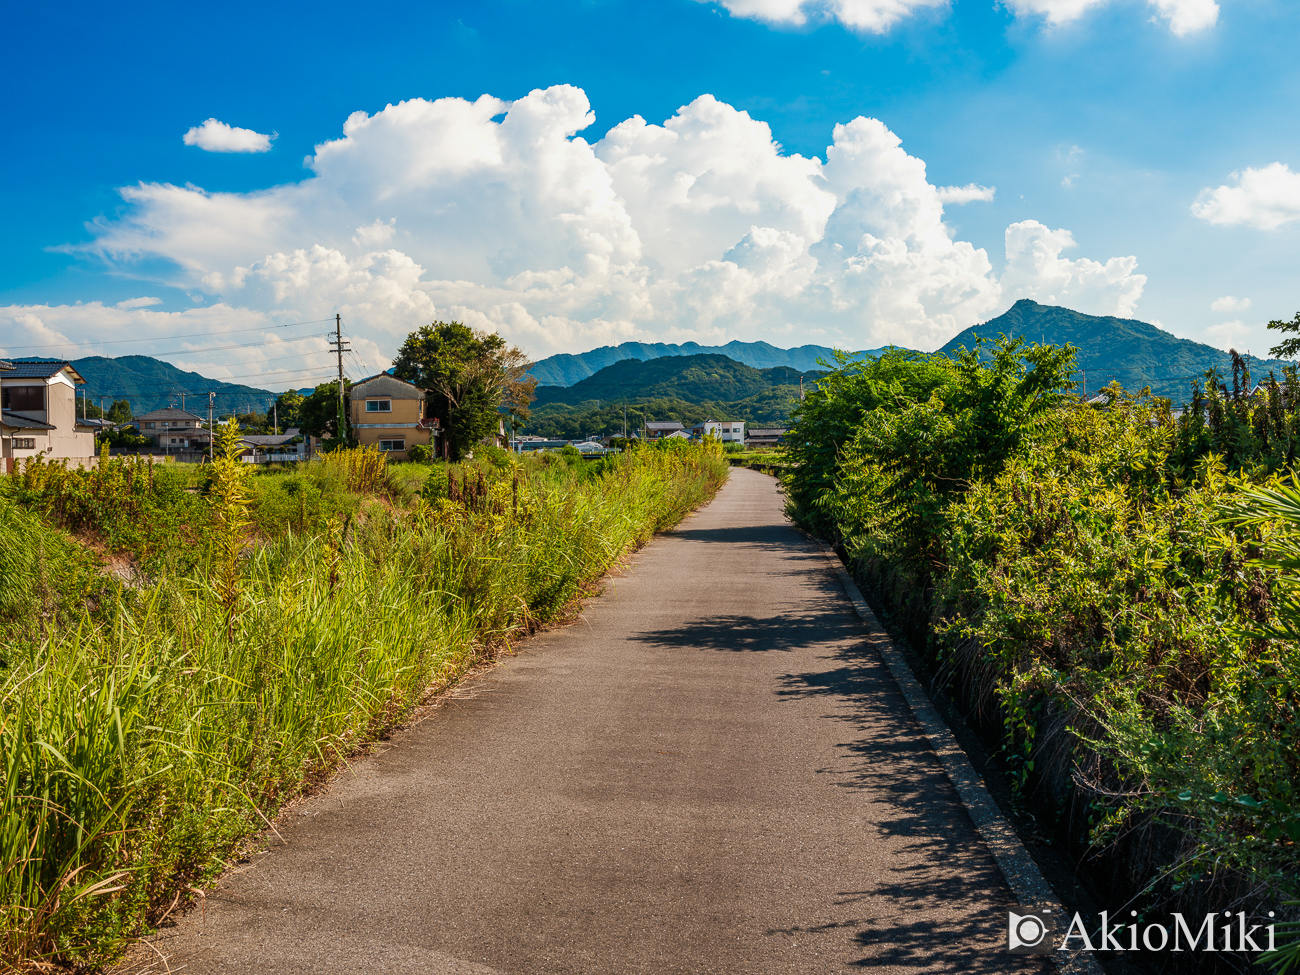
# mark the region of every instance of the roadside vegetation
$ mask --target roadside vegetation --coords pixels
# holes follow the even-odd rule
[[[193,899],[285,805],[405,719],[426,698],[519,637],[565,615],[618,559],[710,497],[727,476],[718,447],[673,441],[590,462],[557,453],[521,459],[481,445],[467,464],[388,464],[374,450],[340,450],[295,469],[261,471],[237,461],[234,424],[226,426],[218,462],[201,468],[103,457],[98,469],[83,471],[34,462],[0,484],[0,968],[96,968],[112,962],[127,943]]]
[[[785,453],[794,467],[784,478],[792,516],[838,549],[888,625],[920,658],[921,666],[1000,750],[1022,806],[1088,865],[1096,886],[1141,911],[1270,908],[1300,895],[1300,491],[1292,471],[1300,445],[1300,384],[1293,369],[1255,389],[1239,357],[1229,377],[1210,372],[1180,416],[1164,400],[1111,387],[1104,403],[1088,404],[1071,393],[1074,350],[1004,341],[954,358],[895,352],[858,364],[844,358],[796,410]]]

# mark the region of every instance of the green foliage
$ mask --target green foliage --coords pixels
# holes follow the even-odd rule
[[[1019,786],[1059,798],[1079,791],[1093,804],[1093,842],[1102,845],[1159,823],[1183,837],[1176,861],[1141,864],[1150,885],[1142,896],[1190,896],[1213,880],[1241,891],[1300,889],[1295,853],[1300,834],[1300,610],[1286,579],[1300,567],[1300,492],[1274,482],[1261,494],[1270,465],[1286,464],[1289,416],[1286,396],[1250,398],[1244,375],[1177,421],[1166,400],[1128,396],[1116,386],[1102,408],[1068,396],[1070,351],[1001,341],[993,350],[951,362],[896,355],[865,365],[844,364],[806,400],[784,453],[799,465],[785,477],[793,515],[840,545],[859,580],[972,712],[1000,721],[1004,756]],[[1232,447],[1233,467],[1211,447]]]
[[[338,380],[331,382],[319,384],[308,397],[304,398],[298,409],[299,426],[303,434],[323,438],[337,439],[339,414],[338,397]],[[345,379],[345,394],[351,384]]]
[[[1270,355],[1278,358],[1293,359],[1300,357],[1300,336],[1295,336],[1295,332],[1300,334],[1300,312],[1297,312],[1292,321],[1278,320],[1271,321],[1265,326],[1269,329],[1291,334],[1296,337],[1287,338],[1270,350]]]
[[[137,432],[134,428],[128,427],[106,430],[98,432],[95,437],[97,448],[101,449],[105,447],[114,448],[129,448],[148,447],[154,443],[153,439]]]
[[[421,444],[415,444],[407,448],[407,456],[410,461],[416,463],[430,463],[434,458],[432,446]]]
[[[126,399],[116,399],[112,402],[106,418],[115,423],[126,423],[133,419],[133,415],[130,401]]]
[[[36,577],[13,588],[0,586],[0,625],[35,617],[40,639],[7,640],[5,668],[0,670],[0,967],[82,968],[107,965],[153,919],[222,872],[234,850],[304,788],[401,722],[431,691],[449,684],[504,641],[557,618],[617,559],[709,497],[726,477],[726,466],[710,450],[685,446],[631,451],[573,471],[566,465],[491,455],[445,475],[437,466],[399,465],[427,481],[406,507],[394,504],[394,484],[413,485],[361,451],[344,452],[290,473],[263,473],[244,465],[217,466],[207,498],[183,493],[207,511],[219,544],[205,546],[196,564],[98,592],[99,609],[75,597],[98,572],[93,556],[50,580],[48,569],[77,547],[39,516],[70,518],[83,509],[84,484],[63,469],[34,468],[21,503],[0,495],[0,583]],[[288,484],[360,499],[356,514],[303,531],[293,522],[247,531],[269,484],[288,497]],[[159,475],[170,466],[111,463],[104,468],[112,477]],[[114,495],[120,503],[149,504],[129,485]],[[96,509],[82,523],[95,529],[109,516]],[[43,586],[55,593],[47,613]]]
[[[293,427],[301,427],[303,420],[303,408],[306,398],[296,390],[290,389],[280,394],[277,398],[275,404],[275,413],[278,417],[279,426],[281,431]]]
[[[498,334],[475,330],[456,322],[435,322],[408,335],[394,361],[394,375],[427,390],[432,415],[440,420],[455,460],[474,450],[476,445],[497,433],[503,404],[513,416],[526,417],[535,381],[525,377],[528,361],[520,349],[511,346]]]

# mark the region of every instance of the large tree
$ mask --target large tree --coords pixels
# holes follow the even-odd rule
[[[394,362],[396,376],[420,386],[429,396],[430,412],[442,422],[452,456],[457,459],[496,432],[503,406],[515,413],[526,411],[535,381],[524,376],[530,364],[526,355],[497,334],[474,329],[457,322],[435,322],[408,335]]]
[[[317,385],[310,395],[302,400],[299,410],[299,423],[301,434],[336,440],[338,436],[338,382],[334,381]],[[345,394],[350,384],[345,380]],[[280,424],[284,425],[284,419],[282,415]]]
[[[280,394],[276,401],[276,411],[278,415],[278,422],[281,430],[292,427],[300,427],[302,422],[302,411],[306,398],[294,388]]]

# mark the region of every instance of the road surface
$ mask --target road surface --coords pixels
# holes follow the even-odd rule
[[[1042,962],[1003,954],[1004,911],[1015,902],[820,551],[787,524],[774,480],[739,468],[713,503],[643,549],[573,625],[535,636],[510,658],[295,810],[269,852],[230,872],[195,910],[151,940],[173,972],[489,975],[493,973],[672,973],[995,972],[1040,970]]]

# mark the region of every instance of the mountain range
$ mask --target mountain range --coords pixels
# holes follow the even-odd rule
[[[657,418],[703,419],[710,412],[763,422],[783,422],[797,395],[801,375],[807,384],[835,350],[811,344],[784,350],[763,342],[732,342],[717,347],[696,344],[625,343],[575,355],[555,355],[535,363],[530,372],[539,381],[532,428],[546,417],[566,417],[564,429],[571,427],[580,414],[610,413],[606,421],[613,423],[612,403],[654,401]],[[1145,387],[1180,404],[1189,397],[1192,383],[1212,367],[1230,376],[1230,354],[1133,319],[1090,315],[1025,299],[1016,302],[1005,314],[960,333],[938,350],[944,354],[975,347],[977,337],[989,343],[1003,333],[1032,342],[1075,345],[1087,390],[1095,392],[1113,380],[1133,392]],[[208,391],[215,392],[215,407],[219,413],[264,409],[277,395],[269,390],[207,378],[145,355],[114,357],[90,356],[71,362],[86,380],[90,400],[128,399],[135,414],[182,403],[197,413],[206,409]],[[1290,363],[1249,357],[1252,376],[1258,380]],[[883,349],[854,352],[854,356],[875,355]]]
[[[616,346],[604,346],[581,354],[558,354],[539,360],[528,370],[541,386],[570,386],[617,362],[632,359],[644,361],[673,356],[721,355],[754,368],[764,369],[784,367],[804,372],[821,368],[819,361],[831,361],[835,349],[816,345],[805,345],[790,349],[782,349],[761,341],[753,342],[733,341],[721,346],[703,346],[693,342],[679,344],[626,342]],[[882,349],[854,353],[860,355],[878,354]]]

